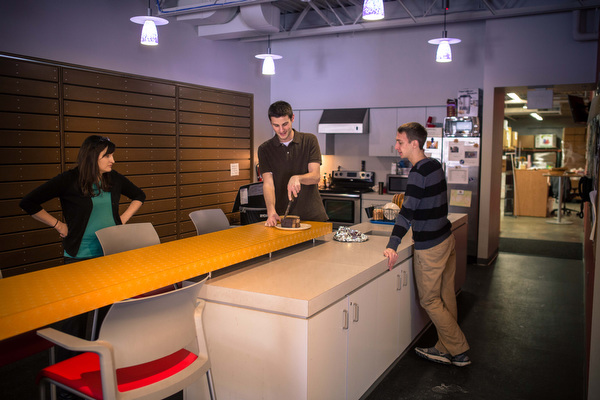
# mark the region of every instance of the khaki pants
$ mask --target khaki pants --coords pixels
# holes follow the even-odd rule
[[[457,312],[456,297],[454,289],[454,282],[456,266],[455,239],[452,234],[445,241],[430,249],[414,251],[414,272],[421,306],[425,309],[437,329],[438,341],[434,347],[442,353],[449,353],[454,356],[469,350],[469,346],[465,337],[457,322]]]

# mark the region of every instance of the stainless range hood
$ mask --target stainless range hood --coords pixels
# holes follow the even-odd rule
[[[368,133],[369,125],[369,108],[357,108],[355,109],[327,109],[323,111],[318,127],[318,133],[335,134],[359,134]]]

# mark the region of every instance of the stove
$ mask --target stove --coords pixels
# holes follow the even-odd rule
[[[344,191],[349,191],[368,192],[373,191],[372,188],[375,184],[375,172],[369,171],[333,171],[331,174],[332,179],[331,184],[331,189],[343,192]]]
[[[332,222],[335,230],[340,226],[350,226],[360,223],[361,207],[361,194],[367,192],[372,192],[375,181],[375,173],[370,171],[338,171],[331,172],[332,179],[330,188],[320,190],[322,200],[329,218],[329,222]]]

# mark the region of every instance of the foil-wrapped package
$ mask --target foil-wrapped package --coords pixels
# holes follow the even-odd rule
[[[335,234],[334,232],[333,239],[342,242],[363,242],[368,240],[368,236],[364,234],[357,230],[355,230],[345,226],[341,226]]]

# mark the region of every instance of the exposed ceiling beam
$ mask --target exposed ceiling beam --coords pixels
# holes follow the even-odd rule
[[[506,18],[545,14],[560,12],[571,11],[578,9],[600,7],[600,0],[594,0],[587,3],[583,6],[577,7],[571,2],[567,4],[555,4],[539,6],[515,8],[500,10],[496,10],[494,15],[488,10],[459,12],[447,15],[447,23],[483,21],[482,20]],[[415,21],[410,18],[401,18],[397,19],[386,19],[378,21],[371,21],[364,23],[349,24],[341,26],[332,26],[302,29],[298,29],[293,32],[288,31],[276,33],[270,35],[271,40],[282,40],[294,38],[329,35],[330,34],[350,33],[354,32],[411,27],[415,27]],[[436,15],[434,16],[425,16],[417,19],[417,25],[435,25],[443,23],[443,15]],[[241,38],[240,41],[264,41],[268,37],[265,35],[249,38]]]

